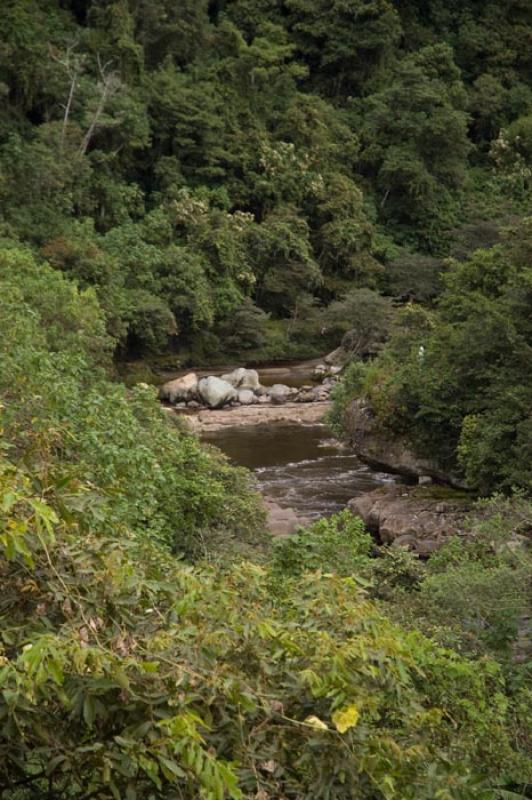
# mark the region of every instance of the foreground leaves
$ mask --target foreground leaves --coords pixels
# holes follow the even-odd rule
[[[271,590],[272,580],[266,569],[246,563],[223,572],[188,567],[121,529],[113,536],[90,529],[82,537],[76,524],[50,508],[59,498],[36,496],[28,476],[5,461],[0,472],[2,529],[24,528],[24,548],[13,553],[2,539],[0,619],[0,786],[11,797],[33,797],[51,789],[54,797],[169,798],[297,797],[302,798],[440,798],[496,797],[487,787],[502,775],[526,769],[523,760],[514,749],[510,730],[511,707],[500,668],[489,660],[470,662],[414,633],[406,633],[385,620],[352,579],[313,572],[292,580],[281,601]]]

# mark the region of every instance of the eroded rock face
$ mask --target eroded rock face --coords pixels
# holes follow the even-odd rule
[[[371,410],[363,400],[357,399],[351,404],[345,416],[345,425],[349,435],[350,442],[359,458],[375,469],[398,474],[413,479],[417,479],[421,476],[426,476],[459,488],[467,488],[460,478],[444,471],[439,463],[434,459],[423,458],[414,453],[404,438],[395,436],[389,432],[380,430]]]
[[[228,382],[214,376],[210,376],[199,381],[198,388],[198,392],[203,402],[209,407],[214,409],[219,408],[235,399],[237,394],[233,386]]]
[[[276,537],[285,537],[295,533],[298,528],[310,524],[310,520],[300,516],[291,508],[283,508],[271,498],[264,497],[264,505],[267,516],[267,528],[272,535]]]
[[[174,404],[182,401],[186,401],[194,398],[196,394],[198,386],[198,377],[194,372],[166,383],[159,389],[159,396],[161,400]]]
[[[428,557],[454,536],[465,535],[467,527],[467,517],[471,507],[471,501],[462,497],[453,498],[451,492],[449,498],[438,497],[438,490],[418,487],[395,486],[381,488],[355,498],[349,502],[348,506],[352,512],[362,518],[367,528],[378,537],[382,543],[409,547],[423,557]]]
[[[342,368],[347,362],[349,358],[349,354],[343,346],[340,346],[330,353],[324,358],[325,363],[331,367]]]

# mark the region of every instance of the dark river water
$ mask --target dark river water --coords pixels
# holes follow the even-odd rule
[[[250,468],[256,475],[261,491],[284,507],[290,507],[303,516],[313,518],[328,515],[342,509],[350,499],[393,480],[392,476],[373,472],[358,460],[351,450],[333,438],[325,425],[271,425],[236,428],[211,433],[203,436],[204,440],[217,446],[229,456],[233,463]]]

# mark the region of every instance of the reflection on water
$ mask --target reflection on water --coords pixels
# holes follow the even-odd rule
[[[393,480],[391,476],[373,472],[358,460],[350,448],[333,439],[329,430],[324,425],[300,426],[272,425],[236,428],[206,434],[203,439],[217,446],[226,453],[235,464],[246,466],[254,471],[263,493],[275,499],[281,506],[289,507],[307,517],[319,517],[341,510],[350,499]]]

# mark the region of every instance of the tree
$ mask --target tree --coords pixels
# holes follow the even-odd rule
[[[333,96],[344,96],[361,91],[366,93],[369,85],[382,74],[382,69],[392,54],[401,34],[401,27],[399,17],[392,3],[385,0],[336,0],[331,3],[324,0],[287,0],[286,5],[289,13],[288,22],[303,58],[309,64],[311,79],[316,86]]]
[[[431,231],[436,225],[441,229],[448,202],[463,180],[470,146],[467,137],[466,97],[459,71],[454,63],[451,49],[442,43],[423,49],[397,63],[390,85],[370,97],[363,108],[358,102],[363,128],[363,145],[361,153],[361,168],[374,174],[377,189],[380,217],[396,225],[418,225],[431,244]]]

